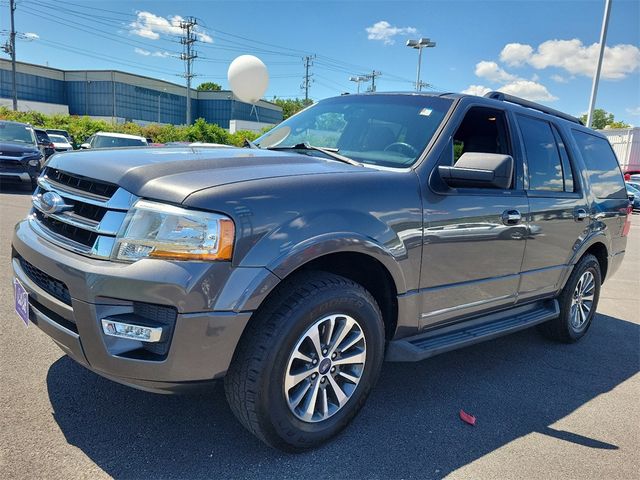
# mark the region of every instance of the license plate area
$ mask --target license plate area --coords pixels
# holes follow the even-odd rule
[[[15,299],[14,308],[16,312],[27,328],[29,324],[29,298],[28,293],[20,281],[16,278],[13,279],[14,291],[14,297]]]

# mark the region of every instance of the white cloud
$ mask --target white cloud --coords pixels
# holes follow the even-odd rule
[[[550,93],[544,85],[530,80],[519,79],[506,84],[496,89],[496,90],[533,101],[546,101],[548,102],[557,100],[557,98]],[[460,93],[481,96],[493,90],[483,85],[471,85]]]
[[[501,60],[510,65],[520,65],[527,63],[537,69],[543,69],[551,67],[561,68],[573,75],[593,76],[599,53],[599,45],[596,43],[586,46],[579,39],[563,40],[554,39],[543,42],[534,50],[530,45],[514,43],[506,45],[500,55]],[[629,74],[640,68],[640,47],[628,44],[619,44],[612,47],[606,45],[601,75],[603,79],[615,80],[624,78]]]
[[[169,52],[165,51],[156,51],[152,52],[141,48],[135,47],[134,50],[135,53],[144,56],[150,56],[164,58],[165,58],[173,55]]]
[[[500,60],[510,66],[519,66],[525,63],[531,56],[533,52],[533,48],[529,45],[516,43],[510,43],[505,46],[500,54]]]
[[[24,38],[28,40],[38,40],[40,37],[37,33],[33,32],[25,32],[23,35]]]
[[[482,96],[491,91],[493,91],[489,88],[481,85],[471,85],[460,93],[472,95]]]
[[[552,80],[558,83],[568,83],[568,79],[560,75],[554,74],[549,77],[552,79]]]
[[[546,101],[548,102],[557,100],[557,98],[550,93],[545,86],[539,83],[529,80],[520,79],[502,86],[498,90],[505,93],[513,95],[533,101]]]
[[[401,27],[393,26],[388,22],[383,20],[378,22],[371,26],[366,28],[369,40],[377,40],[382,41],[386,45],[390,45],[395,43],[394,37],[400,35],[412,35],[417,34],[417,29],[413,27]]]
[[[640,106],[636,106],[638,107],[628,108],[626,108],[626,112],[633,116],[640,116]]]
[[[172,35],[180,35],[184,32],[180,25],[185,19],[178,15],[170,16],[165,18],[146,11],[138,11],[136,21],[129,23],[130,31],[134,34],[144,38],[155,40],[159,39],[161,34]],[[205,43],[213,43],[212,37],[197,26],[194,30],[198,40]]]
[[[476,76],[480,77],[492,82],[499,83],[514,81],[518,79],[518,77],[507,72],[504,69],[500,68],[496,62],[486,61],[482,61],[476,64],[475,72]]]

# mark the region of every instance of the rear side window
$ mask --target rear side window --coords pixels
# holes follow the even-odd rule
[[[566,191],[573,191],[573,183],[570,179],[571,175],[570,167],[566,167],[566,182],[560,150],[550,123],[545,121],[525,116],[518,115],[518,122],[523,140],[528,169],[529,181],[529,190],[561,192]]]
[[[573,129],[573,134],[587,169],[587,173],[589,178],[594,195],[598,198],[604,199],[613,198],[627,198],[626,190],[623,177],[617,160],[611,146],[607,140],[603,138],[579,131]]]

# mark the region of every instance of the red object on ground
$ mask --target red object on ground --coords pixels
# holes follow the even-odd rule
[[[476,418],[474,416],[467,413],[462,410],[460,410],[459,414],[462,421],[463,421],[468,424],[473,426],[476,422]]]

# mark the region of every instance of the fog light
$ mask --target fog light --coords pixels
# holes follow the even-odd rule
[[[105,335],[116,337],[123,338],[145,342],[157,342],[161,341],[163,331],[162,327],[148,327],[140,325],[130,324],[120,322],[109,319],[102,319],[102,328]]]

